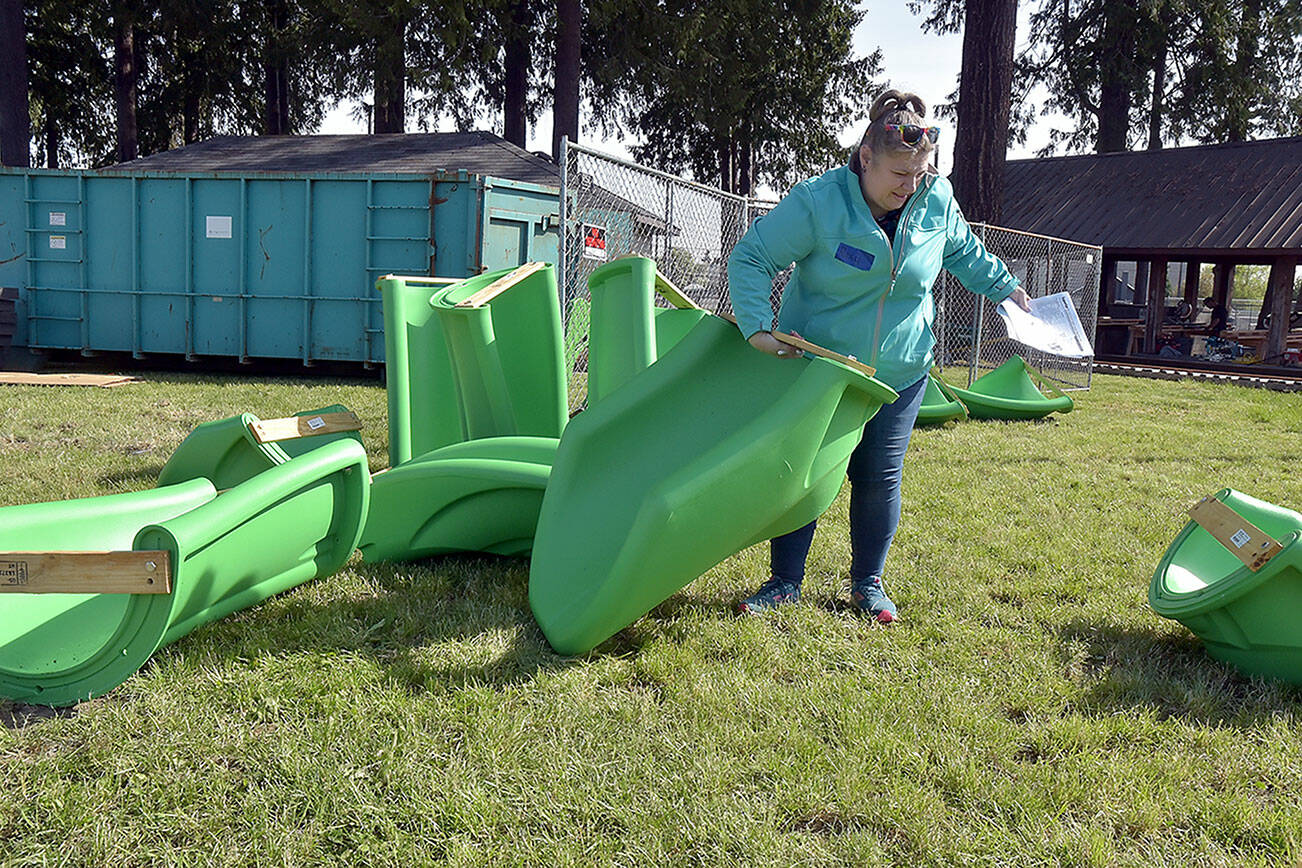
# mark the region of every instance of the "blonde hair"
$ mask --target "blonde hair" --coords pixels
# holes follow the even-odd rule
[[[915,94],[889,89],[876,98],[869,112],[870,123],[864,134],[861,144],[866,144],[873,153],[898,152],[931,153],[935,146],[925,135],[913,145],[906,144],[898,133],[887,133],[883,126],[887,124],[923,124],[926,113],[926,106],[923,100]]]

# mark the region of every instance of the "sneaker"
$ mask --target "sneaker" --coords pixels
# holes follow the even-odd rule
[[[851,600],[854,607],[871,615],[878,623],[889,624],[899,619],[896,607],[886,594],[880,578],[872,577],[866,579],[852,581]]]
[[[752,595],[739,602],[738,607],[739,614],[754,614],[773,609],[783,604],[800,602],[801,594],[801,583],[774,577],[767,581]]]

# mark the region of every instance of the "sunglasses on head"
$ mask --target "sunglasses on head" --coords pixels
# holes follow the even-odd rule
[[[924,136],[934,145],[938,139],[940,128],[936,126],[925,126],[909,123],[900,124],[892,123],[885,123],[882,128],[887,132],[898,132],[903,143],[910,146],[916,146]]]

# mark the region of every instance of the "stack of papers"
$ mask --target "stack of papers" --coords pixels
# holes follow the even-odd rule
[[[1093,356],[1093,351],[1068,292],[1061,292],[1043,297],[1030,299],[1030,313],[1024,310],[1010,300],[1005,300],[998,305],[997,311],[1004,321],[1009,337],[1034,349],[1061,356],[1079,358]]]

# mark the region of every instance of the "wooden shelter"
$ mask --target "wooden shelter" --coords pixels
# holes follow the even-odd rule
[[[1302,330],[1289,333],[1290,319],[1302,309],[1302,299],[1295,298],[1295,275],[1302,256],[1302,136],[1232,144],[1010,161],[1006,162],[1002,226],[1103,246],[1099,336],[1105,342],[1109,331],[1123,326],[1133,339],[1122,342],[1121,352],[1156,353],[1163,337],[1196,329],[1181,324],[1167,304],[1169,274],[1183,272],[1179,293],[1196,311],[1199,305],[1199,277],[1203,263],[1214,266],[1214,304],[1230,306],[1235,265],[1269,265],[1269,284],[1256,328],[1225,335],[1255,346],[1259,360],[1279,362],[1288,347],[1302,345]],[[1132,304],[1119,303],[1117,271],[1118,262],[1135,262]]]

